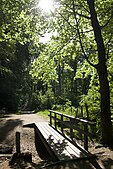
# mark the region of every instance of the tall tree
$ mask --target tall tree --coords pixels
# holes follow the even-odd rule
[[[78,29],[79,38],[82,50],[84,53],[85,57],[91,66],[95,67],[97,71],[99,77],[100,87],[100,92],[101,100],[100,104],[101,112],[101,121],[102,137],[102,141],[109,144],[111,142],[112,138],[112,128],[111,119],[110,102],[110,92],[108,78],[107,68],[106,63],[107,55],[104,42],[104,39],[102,35],[102,28],[100,24],[98,19],[97,14],[95,7],[95,1],[93,0],[87,0],[87,2],[89,9],[90,18],[91,24],[93,28],[94,36],[97,48],[98,58],[98,63],[95,65],[90,62],[87,57],[87,56],[84,51],[83,45],[81,39],[79,30]],[[75,6],[73,2],[74,11],[75,10]],[[111,17],[109,20],[110,21]]]
[[[104,41],[102,35],[102,29],[101,25],[100,25],[98,20],[97,15],[95,8],[95,1],[93,0],[87,0],[88,6],[89,6],[91,21],[94,33],[95,39],[97,45],[98,57],[98,64],[94,66],[96,68],[99,78],[100,86],[101,104],[100,103],[101,111],[101,116],[102,134],[102,138],[104,143],[111,143],[112,139],[112,128],[111,119],[110,102],[110,92],[108,78],[107,68],[106,64],[106,60],[107,56],[106,55],[106,51]]]

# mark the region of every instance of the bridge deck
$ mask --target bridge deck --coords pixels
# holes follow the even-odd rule
[[[66,138],[57,131],[46,122],[43,122],[39,123],[35,123],[35,135],[37,135],[39,140],[40,138],[43,143],[45,149],[46,148],[49,154],[55,161],[60,160],[67,160],[81,158],[86,158],[92,155],[82,147],[81,146],[77,144],[75,145],[72,143]],[[43,150],[43,147],[42,148]]]

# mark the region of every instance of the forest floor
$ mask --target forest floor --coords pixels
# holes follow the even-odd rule
[[[43,168],[56,169],[74,169],[72,168],[79,169],[92,169],[96,168],[109,169],[113,169],[113,150],[107,147],[105,147],[93,145],[89,150],[92,154],[96,155],[96,160],[98,163],[100,167],[95,167],[86,160],[75,161],[73,165],[70,163],[59,165],[51,165],[51,162],[49,161],[42,160],[38,155],[35,147],[34,136],[34,129],[30,128],[23,128],[22,126],[25,124],[36,122],[48,121],[44,118],[39,115],[35,114],[31,114],[30,112],[25,113],[24,111],[24,114],[19,115],[9,114],[5,115],[5,116],[0,118],[0,147],[8,146],[13,148],[13,155],[16,151],[15,142],[15,134],[18,130],[20,132],[21,152],[28,152],[32,153],[32,163],[23,161],[22,158],[20,161],[19,159],[12,164],[10,162],[12,157],[8,156],[9,155],[3,156],[0,153],[0,169],[39,169]],[[46,166],[49,165],[48,167]]]

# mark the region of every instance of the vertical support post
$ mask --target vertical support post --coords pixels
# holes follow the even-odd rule
[[[52,112],[50,110],[50,125],[52,125]]]
[[[88,150],[88,137],[85,133],[84,136],[84,146],[85,150],[89,151]],[[86,134],[88,131],[88,127],[87,123],[84,123],[84,130]]]
[[[74,136],[73,131],[74,119],[72,118],[70,118],[70,139],[71,137],[72,141]]]
[[[81,108],[81,116],[83,119],[83,106],[79,107]]]
[[[20,153],[20,132],[16,132],[16,153]]]
[[[87,120],[89,120],[89,115],[88,106],[85,102],[86,113],[87,115]]]
[[[76,119],[78,116],[78,107],[76,113]]]
[[[61,114],[61,131],[64,135],[63,126],[63,122],[62,124],[63,120],[63,114]]]
[[[55,129],[57,129],[56,117],[57,117],[55,112],[54,117],[55,122],[54,120]]]

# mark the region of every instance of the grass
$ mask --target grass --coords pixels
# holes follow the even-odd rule
[[[38,115],[42,115],[40,116],[47,118],[45,119],[49,119],[49,118],[48,114],[49,116],[49,111],[48,110],[45,110],[37,112]]]
[[[49,111],[47,110],[44,110],[36,112],[37,114],[42,116],[48,119],[49,119],[49,118],[48,114],[49,116]],[[68,113],[71,111],[65,110],[66,111],[61,110],[59,111],[58,109],[58,112],[65,114],[74,116],[74,113]],[[57,111],[56,109],[55,111]]]

